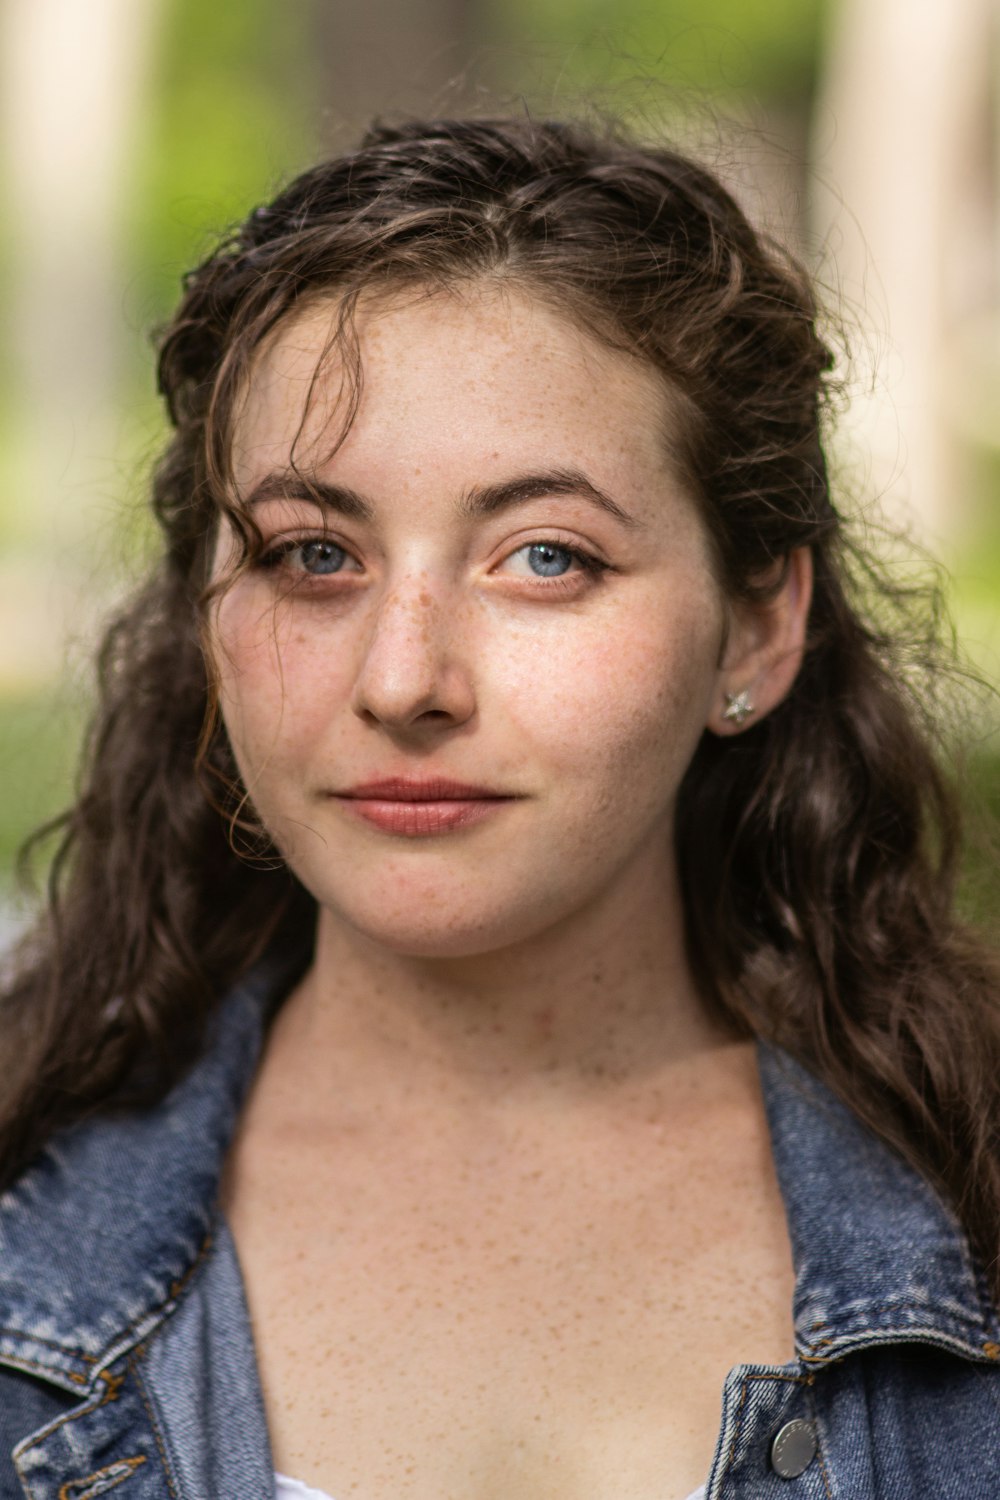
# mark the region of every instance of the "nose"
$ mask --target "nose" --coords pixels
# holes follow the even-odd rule
[[[420,575],[398,582],[378,604],[355,683],[352,707],[359,716],[395,730],[454,727],[467,721],[475,711],[474,687],[467,662],[458,645],[460,625],[453,608],[435,596],[427,576]]]

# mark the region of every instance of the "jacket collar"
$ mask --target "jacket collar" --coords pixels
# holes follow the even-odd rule
[[[57,1135],[20,1180],[0,1198],[0,1360],[41,1375],[70,1390],[92,1385],[98,1374],[144,1337],[174,1307],[186,1281],[211,1243],[222,1165],[261,1050],[264,1024],[279,972],[273,963],[258,966],[230,995],[215,1014],[204,1053],[186,1077],[154,1109],[89,1120]]]
[[[107,1368],[172,1312],[211,1241],[223,1162],[259,1058],[267,1015],[293,977],[289,963],[264,962],[234,989],[215,1016],[208,1046],[196,1065],[162,1103],[147,1112],[94,1119],[60,1134],[0,1202],[0,1362],[36,1373],[71,1391],[93,1386]],[[957,1223],[926,1183],[865,1129],[829,1091],[785,1054],[762,1043],[759,1052],[762,1085],[796,1266],[795,1320],[798,1355],[809,1364],[822,1364],[870,1344],[920,1340],[981,1360],[1000,1358],[1000,1323]]]
[[[777,1173],[785,1204],[796,1271],[795,1312],[796,1346],[801,1358],[812,1365],[826,1363],[862,1347],[895,1342],[927,1342],[983,1362],[1000,1359],[1000,1324],[983,1276],[972,1259],[965,1236],[954,1216],[927,1182],[878,1139],[829,1090],[782,1051],[762,1044],[759,1049],[760,1072]]]

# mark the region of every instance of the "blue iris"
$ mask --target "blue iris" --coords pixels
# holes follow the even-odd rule
[[[341,570],[347,556],[344,550],[332,542],[318,540],[302,544],[299,549],[303,569],[310,574],[317,575],[331,574]]]
[[[529,565],[535,573],[541,576],[558,576],[568,571],[573,562],[573,554],[565,548],[546,543],[538,543],[530,546],[528,553]]]

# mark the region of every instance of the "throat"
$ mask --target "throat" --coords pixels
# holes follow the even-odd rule
[[[339,1091],[355,1077],[390,1096],[423,1090],[431,1097],[469,1094],[481,1099],[520,1091],[593,1094],[633,1082],[639,1086],[665,1067],[726,1045],[733,1039],[706,1012],[686,964],[660,951],[641,962],[631,947],[626,958],[608,951],[595,960],[577,950],[571,963],[551,947],[444,962],[389,954],[345,937],[336,924],[321,924],[315,963],[278,1014],[269,1049],[287,1055],[301,1081],[301,1091],[316,1101],[335,1082]]]
[[[278,1467],[343,1500],[389,1492],[409,1500],[435,1497],[605,1500],[608,1494],[683,1500],[706,1478],[717,1439],[723,1381],[735,1363],[781,1364],[792,1358],[791,1261],[780,1198],[769,1167],[765,1125],[741,1092],[739,1067],[731,1056],[727,1080],[700,1088],[702,1107],[627,1127],[592,1114],[576,1131],[529,1129],[522,1117],[489,1136],[411,1120],[409,1130],[357,1121],[313,1150],[296,1151],[261,1123],[238,1143],[227,1206],[244,1269]]]

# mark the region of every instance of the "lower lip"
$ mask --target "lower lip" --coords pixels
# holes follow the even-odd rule
[[[338,798],[349,811],[384,832],[408,838],[422,838],[433,837],[479,823],[510,803],[513,798],[423,801],[407,801],[361,798]]]

